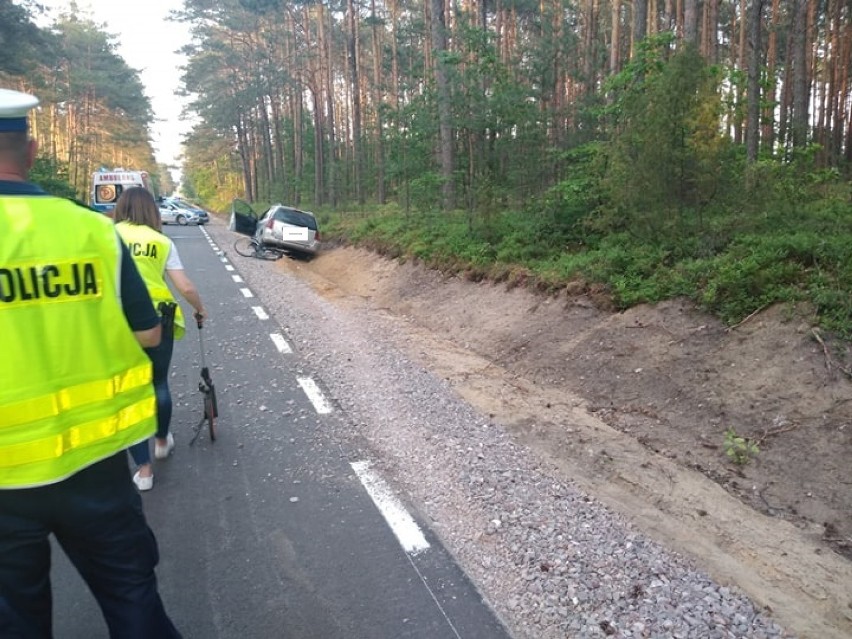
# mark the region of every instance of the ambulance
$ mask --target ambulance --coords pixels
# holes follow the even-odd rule
[[[91,207],[107,215],[112,217],[116,202],[123,191],[128,188],[141,187],[153,192],[149,175],[147,171],[126,170],[122,168],[116,168],[111,170],[102,169],[92,174],[92,184],[90,202]]]

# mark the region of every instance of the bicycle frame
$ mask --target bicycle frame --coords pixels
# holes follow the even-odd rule
[[[253,257],[258,259],[275,260],[279,259],[290,254],[287,250],[273,245],[267,244],[255,236],[248,238],[240,238],[234,244],[234,248],[237,253],[245,257]],[[248,239],[248,244],[245,243]]]

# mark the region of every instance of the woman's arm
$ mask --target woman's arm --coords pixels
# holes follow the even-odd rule
[[[175,287],[182,296],[194,309],[196,314],[201,315],[203,320],[206,316],[206,312],[198,292],[194,284],[186,275],[184,270],[172,269],[166,269],[166,273],[169,278]]]

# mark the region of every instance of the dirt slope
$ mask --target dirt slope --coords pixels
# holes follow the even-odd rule
[[[544,297],[527,291],[445,277],[414,264],[404,264],[351,248],[335,248],[310,262],[283,260],[275,265],[299,275],[336,303],[366,305],[398,317],[410,333],[410,355],[450,380],[462,397],[506,426],[519,440],[557,464],[573,480],[674,550],[694,555],[718,581],[736,584],[802,637],[852,637],[852,383],[842,370],[850,361],[850,344],[820,344],[807,324],[779,308],[768,309],[731,330],[680,301],[615,314],[601,311],[584,296]],[[729,428],[759,441],[760,452],[742,467],[730,463],[724,453],[724,431]]]

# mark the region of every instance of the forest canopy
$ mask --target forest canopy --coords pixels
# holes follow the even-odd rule
[[[189,33],[182,89],[195,124],[185,141],[182,192],[222,211],[237,196],[258,204],[281,201],[327,211],[331,234],[484,276],[520,272],[548,289],[575,280],[603,283],[617,306],[687,294],[732,322],[773,301],[810,301],[826,324],[852,333],[852,305],[845,282],[851,282],[852,60],[852,7],[847,0],[543,0],[429,0],[341,0],[309,2],[274,0],[183,0],[171,14]],[[150,140],[151,108],[137,73],[116,55],[112,37],[71,5],[49,29],[34,24],[37,3],[0,0],[0,44],[22,43],[0,47],[0,82],[38,95],[43,100],[33,127],[43,150],[40,167],[84,198],[89,173],[100,166],[133,165],[166,180],[168,172],[155,164]]]

